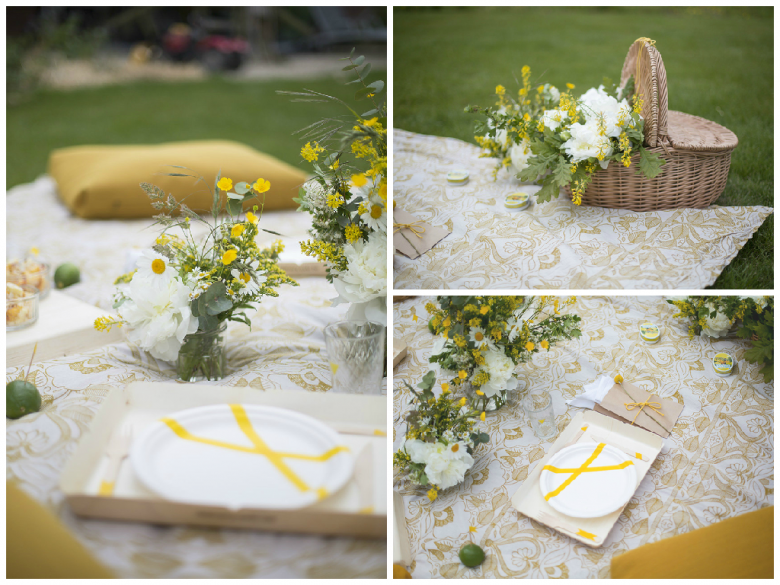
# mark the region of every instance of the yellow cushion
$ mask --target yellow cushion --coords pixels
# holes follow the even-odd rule
[[[613,558],[611,564],[611,577],[623,579],[751,579],[756,578],[773,579],[773,539],[773,506],[719,522],[713,525],[646,545]]]
[[[75,579],[108,578],[115,577],[108,570],[95,560],[65,527],[48,511],[11,482],[7,482],[6,497],[6,579],[56,579],[60,578]]]
[[[146,194],[138,185],[143,182],[155,184],[180,201],[187,196],[186,204],[195,211],[211,210],[212,196],[202,183],[195,185],[196,178],[163,176],[162,173],[188,173],[203,176],[211,189],[219,171],[235,183],[244,182],[252,183],[260,177],[271,182],[271,189],[265,193],[265,210],[289,209],[298,207],[292,200],[307,177],[305,173],[275,158],[236,142],[211,140],[161,144],[157,145],[85,146],[71,147],[55,150],[49,156],[48,173],[56,181],[60,197],[73,213],[84,218],[117,219],[151,217],[159,212],[152,207]],[[169,165],[186,166],[190,171],[174,168]],[[248,202],[248,207],[257,202]]]

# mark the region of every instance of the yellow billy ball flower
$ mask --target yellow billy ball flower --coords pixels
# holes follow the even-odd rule
[[[549,343],[547,340],[543,340],[540,344],[543,349],[548,349],[549,347]]]
[[[154,259],[151,264],[152,271],[156,274],[163,274],[166,268],[166,265],[164,261],[160,259]]]
[[[228,265],[232,263],[237,257],[237,251],[232,249],[225,252],[222,257],[222,261],[223,265]]]
[[[244,231],[246,227],[242,224],[236,224],[232,227],[231,232],[231,237],[237,237],[241,235]]]
[[[614,379],[615,383],[619,384],[623,382],[624,380],[622,376],[623,375],[617,374]]]
[[[531,350],[532,352],[535,347],[535,345],[530,341],[526,343],[525,348],[530,352]]]
[[[247,212],[246,214],[246,218],[249,222],[253,224],[257,224],[258,220],[257,216],[251,212]]]
[[[233,183],[231,179],[226,177],[222,177],[217,184],[217,186],[220,190],[224,191],[228,191],[229,190],[233,187]]]
[[[360,187],[364,186],[367,182],[367,179],[365,175],[361,174],[356,174],[351,177],[353,183],[356,187]]]
[[[253,190],[258,193],[262,193],[266,192],[270,189],[271,185],[270,181],[268,181],[262,178],[258,178],[256,182],[252,185]]]

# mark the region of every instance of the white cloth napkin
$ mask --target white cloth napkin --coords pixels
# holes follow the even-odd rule
[[[584,392],[566,403],[572,406],[588,408],[593,409],[597,403],[598,405],[615,383],[614,379],[602,375],[594,382],[583,387]]]

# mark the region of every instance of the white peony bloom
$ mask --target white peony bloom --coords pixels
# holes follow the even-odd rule
[[[347,270],[339,273],[333,283],[340,297],[331,302],[334,306],[343,302],[352,303],[361,303],[366,305],[355,310],[362,310],[369,320],[376,320],[368,314],[378,317],[383,314],[386,325],[386,317],[387,273],[387,237],[385,232],[374,232],[370,234],[367,243],[361,240],[344,246],[344,253],[348,262]]]
[[[496,132],[496,136],[495,140],[501,147],[505,147],[507,143],[507,129],[497,129]]]
[[[594,98],[581,108],[587,122],[592,122],[597,123],[602,119],[604,126],[606,135],[615,138],[619,137],[625,124],[630,120],[630,113],[631,109],[626,100],[619,102],[613,97],[605,94],[594,97]]]
[[[474,460],[467,450],[467,444],[460,442],[448,445],[438,442],[426,448],[417,450],[416,455],[424,454],[425,473],[431,483],[442,489],[447,489],[463,481],[466,472],[472,467]]]
[[[549,89],[551,96],[553,102],[558,103],[560,99],[560,93],[558,89],[554,86],[550,86]]]
[[[763,296],[754,296],[752,297],[741,297],[744,298],[749,298],[753,300],[759,308],[763,309],[767,305],[767,301],[765,297]]]
[[[151,249],[142,251],[136,263],[137,274],[133,277],[143,279],[149,284],[157,288],[162,288],[172,279],[177,275],[177,271],[171,266],[168,259]]]
[[[705,324],[702,330],[702,334],[713,338],[722,337],[726,335],[730,329],[733,323],[724,313],[717,313],[714,318],[706,317]],[[709,312],[713,312],[714,308],[711,304],[705,305]]]
[[[191,288],[176,278],[170,280],[161,288],[149,286],[147,279],[134,277],[131,282],[127,294],[128,299],[119,308],[122,317],[129,325],[128,340],[148,352],[155,358],[170,362],[176,361],[185,336],[198,330],[198,319],[192,316],[190,305]]]
[[[562,145],[563,150],[572,158],[572,162],[578,162],[592,158],[597,158],[600,152],[606,157],[611,155],[613,151],[612,145],[610,139],[606,136],[600,136],[598,127],[595,122],[587,122],[586,124],[574,123],[570,128],[571,138]]]
[[[592,102],[608,95],[605,90],[605,86],[603,84],[596,88],[591,88],[584,93],[580,96],[579,100],[584,106],[590,107],[591,102]]]
[[[513,377],[515,366],[511,359],[506,356],[502,350],[490,350],[484,353],[485,361],[485,365],[480,367],[480,370],[486,371],[490,376],[490,380],[479,388],[487,397],[492,397],[504,390],[514,390],[517,386],[517,380]]]
[[[533,155],[530,148],[530,141],[526,138],[519,144],[513,144],[509,150],[509,154],[511,162],[517,173],[522,172],[528,165],[528,159]]]
[[[545,127],[550,129],[554,131],[559,127],[564,120],[568,117],[568,113],[564,110],[559,110],[545,110],[543,116],[543,122]]]
[[[349,308],[346,318],[352,321],[369,321],[381,324],[387,328],[387,311],[386,296],[381,296],[373,299],[365,303],[352,303]]]

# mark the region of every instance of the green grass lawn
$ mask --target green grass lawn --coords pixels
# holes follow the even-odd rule
[[[250,82],[234,82],[219,77],[202,82],[164,83],[148,82],[69,91],[41,91],[24,104],[7,108],[7,187],[30,181],[45,172],[50,151],[55,148],[85,144],[139,144],[186,140],[223,139],[239,141],[307,171],[312,167],[300,157],[301,138],[292,134],[323,117],[350,114],[343,106],[331,103],[292,103],[290,96],[278,95],[275,90],[300,91],[303,87],[341,98],[351,106],[368,102],[354,102],[355,85],[345,86],[343,82],[333,79]],[[369,80],[385,79],[385,71],[369,74]]]
[[[540,8],[474,8],[394,9],[394,66],[393,117],[395,127],[419,133],[455,137],[473,143],[475,116],[463,113],[466,104],[491,105],[495,100],[495,85],[504,84],[509,92],[518,90],[521,66],[528,64],[532,71],[532,82],[549,82],[561,88],[566,82],[576,84],[575,92],[599,85],[606,76],[618,81],[628,47],[641,35],[655,39],[664,61],[668,80],[669,108],[697,115],[721,124],[735,132],[741,142],[733,154],[728,184],[716,205],[773,205],[773,8],[762,9]],[[712,286],[723,289],[773,289],[773,216],[769,217]]]

